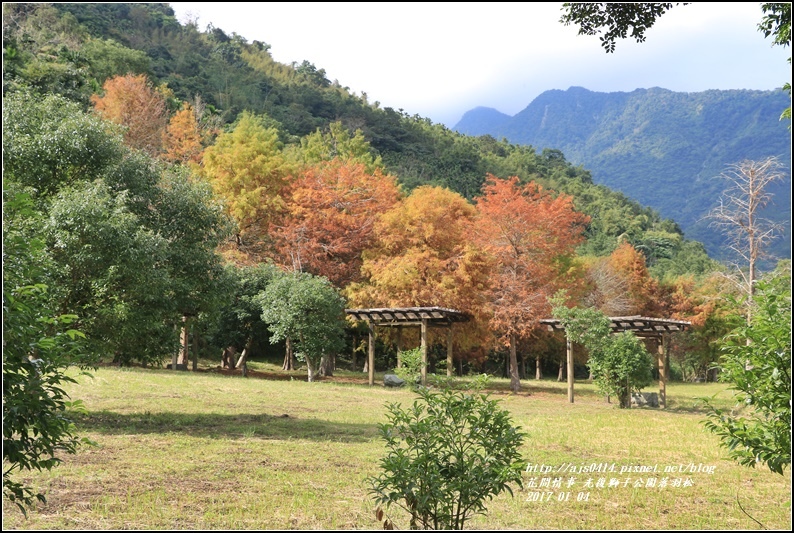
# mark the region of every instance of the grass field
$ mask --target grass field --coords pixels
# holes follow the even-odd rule
[[[251,376],[103,367],[67,389],[74,399],[83,399],[90,413],[75,417],[79,430],[98,444],[69,457],[51,472],[26,473],[24,477],[49,500],[24,517],[13,504],[3,501],[3,529],[379,529],[364,478],[377,473],[384,446],[377,434],[377,424],[385,421],[385,402],[412,403],[414,396],[410,391],[366,386],[366,375],[341,372],[337,378],[308,384],[299,372],[278,379],[260,379],[258,371],[273,371],[275,367],[253,364]],[[668,384],[668,409],[637,408],[623,411],[596,394],[591,383],[576,382],[576,403],[568,404],[564,382],[526,380],[519,395],[509,395],[507,381],[494,379],[492,393],[529,435],[521,453],[538,471],[524,473],[524,488],[511,497],[503,494],[488,504],[489,513],[468,523],[470,529],[725,529],[791,529],[791,470],[781,477],[763,468],[749,469],[728,461],[716,438],[704,430],[696,397],[716,395],[718,405],[729,406],[732,402],[724,384]],[[603,464],[613,472],[577,472],[581,468]],[[407,520],[398,512],[390,513],[398,528],[407,529]],[[625,471],[636,466],[656,468],[656,473]]]

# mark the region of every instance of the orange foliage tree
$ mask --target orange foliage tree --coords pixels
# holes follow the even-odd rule
[[[170,119],[163,136],[164,159],[171,162],[184,164],[193,163],[197,164],[201,161],[203,150],[201,133],[194,109],[190,104],[185,103],[182,109]]]
[[[125,127],[124,140],[127,145],[144,151],[153,156],[158,156],[161,150],[163,133],[166,125],[167,115],[166,101],[162,94],[152,88],[145,75],[129,75],[117,76],[106,80],[103,86],[104,96],[92,95],[91,101],[97,113],[104,118]]]
[[[307,168],[292,181],[285,194],[284,214],[273,226],[272,234],[276,242],[276,262],[292,269],[326,277],[335,285],[341,288],[361,278],[362,251],[374,245],[374,225],[378,215],[392,208],[400,200],[400,192],[395,177],[383,173],[379,170],[369,171],[363,163],[352,160],[333,159],[329,162],[322,162]]]
[[[488,334],[487,325],[486,292],[489,287],[493,264],[489,256],[471,240],[476,220],[476,209],[459,194],[441,187],[423,186],[414,190],[411,195],[381,216],[375,225],[376,242],[372,248],[364,252],[362,270],[364,281],[349,285],[347,293],[352,305],[364,307],[388,307],[437,306],[451,308],[471,314],[475,319],[454,337],[462,349],[470,350],[484,343]]]
[[[651,277],[646,265],[646,257],[627,241],[622,241],[607,260],[608,267],[625,281],[626,295],[629,301],[628,308],[628,315],[660,316],[664,314],[663,293],[662,287]]]
[[[491,326],[510,348],[510,365],[511,389],[516,393],[520,388],[516,350],[518,340],[528,338],[538,326],[538,320],[552,312],[547,301],[563,283],[570,269],[575,247],[583,240],[583,232],[589,217],[575,211],[571,197],[564,195],[554,196],[533,182],[520,186],[517,176],[504,180],[488,174],[482,195],[475,200],[479,215],[476,235],[478,242],[496,258],[497,266],[494,272],[490,300],[493,307]]]

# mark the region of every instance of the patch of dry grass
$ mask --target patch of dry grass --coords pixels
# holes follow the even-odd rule
[[[27,520],[7,501],[3,509],[3,529],[378,529],[364,478],[375,474],[385,449],[377,434],[377,424],[385,421],[385,402],[412,403],[414,395],[408,391],[366,386],[364,374],[342,373],[338,379],[309,384],[296,373],[291,381],[161,370],[102,368],[68,389],[73,398],[83,399],[90,413],[76,417],[80,431],[100,445],[82,450],[51,472],[27,474],[26,479],[46,494],[48,501],[31,512]],[[471,529],[755,529],[759,527],[748,514],[770,529],[791,529],[791,473],[781,476],[763,470],[743,468],[727,460],[715,437],[704,430],[696,397],[716,395],[719,403],[727,407],[732,401],[723,384],[668,384],[669,409],[618,409],[596,394],[591,384],[576,383],[576,403],[568,404],[565,383],[524,381],[524,392],[512,396],[505,391],[506,380],[495,380],[493,392],[528,434],[522,453],[529,462],[551,472],[525,472],[525,489],[498,497],[488,505],[489,513],[468,523]],[[615,472],[578,472],[579,468],[604,463],[615,466]],[[657,473],[620,473],[621,467],[656,466]],[[691,465],[701,472],[665,473],[665,468]],[[408,527],[404,517],[393,511],[398,527]],[[659,488],[662,477],[667,477],[667,487]],[[657,487],[646,486],[653,476]],[[602,477],[605,487],[596,487]]]

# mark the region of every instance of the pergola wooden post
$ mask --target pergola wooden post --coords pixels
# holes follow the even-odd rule
[[[398,326],[397,329],[396,339],[397,357],[397,368],[401,368],[402,364],[401,358],[402,346],[402,333],[403,329],[402,326]]]
[[[659,408],[666,408],[667,359],[665,349],[665,335],[671,332],[687,330],[692,322],[638,316],[614,317],[610,317],[610,328],[613,334],[625,331],[632,331],[637,337],[646,338],[654,338],[657,342],[657,362],[659,370]],[[568,394],[569,402],[573,404],[573,386],[574,382],[573,365],[573,352],[571,342],[566,335],[566,358],[568,366],[567,378],[568,382]],[[548,329],[552,331],[565,331],[558,319],[541,319],[540,323],[547,325]]]
[[[374,325],[370,322],[368,325],[368,331],[369,335],[368,340],[368,385],[374,385],[374,365],[375,349],[376,333]]]
[[[452,349],[453,335],[451,326],[447,331],[447,376],[451,377],[453,373],[453,368],[454,364],[453,359],[453,347]]]
[[[447,335],[447,371],[451,373],[452,349],[452,336],[451,327],[453,323],[470,321],[469,315],[457,310],[438,307],[411,307],[409,308],[382,308],[360,309],[345,309],[346,314],[355,320],[367,322],[369,330],[368,376],[370,385],[374,385],[374,356],[376,332],[376,326],[396,327],[401,328],[405,326],[417,326],[421,328],[420,334],[422,358],[421,380],[422,384],[426,385],[427,365],[427,333],[429,326],[450,328]],[[401,337],[398,328],[398,362],[401,348]]]
[[[566,351],[567,373],[567,381],[568,399],[569,403],[574,403],[574,376],[573,353],[572,341],[566,336]]]
[[[659,377],[659,408],[666,408],[666,379],[667,381],[666,371],[665,334],[661,334],[657,339],[657,358]]]
[[[421,379],[421,383],[424,387],[426,385],[427,367],[427,320],[424,318],[422,318],[421,323],[421,352],[422,358]]]

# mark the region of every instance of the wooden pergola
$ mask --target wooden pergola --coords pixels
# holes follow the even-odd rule
[[[394,327],[417,326],[422,329],[420,334],[422,358],[421,380],[422,384],[426,385],[427,361],[427,327],[438,327],[447,328],[447,373],[451,376],[452,366],[452,325],[456,323],[470,321],[469,315],[457,310],[439,307],[408,307],[406,308],[386,308],[346,309],[345,313],[355,320],[367,322],[369,331],[368,352],[368,377],[369,385],[374,385],[374,365],[376,330],[376,326]]]
[[[657,348],[657,360],[659,376],[659,408],[666,408],[666,381],[667,355],[665,349],[665,336],[669,333],[687,330],[692,322],[667,319],[636,316],[610,317],[610,327],[613,333],[619,333],[625,331],[631,331],[637,336],[643,338],[652,338],[656,340]],[[573,386],[574,382],[572,341],[566,337],[566,349],[568,396],[569,402],[573,404]],[[552,331],[565,331],[558,319],[540,319],[541,323],[546,325]]]

